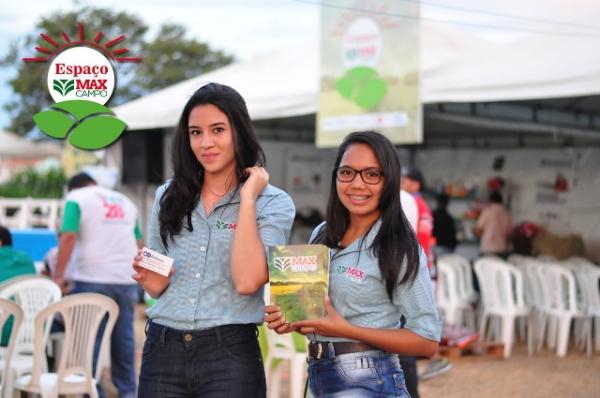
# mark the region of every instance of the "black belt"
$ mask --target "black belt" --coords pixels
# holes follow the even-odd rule
[[[338,355],[352,353],[375,350],[379,350],[377,348],[365,343],[359,342],[323,342],[311,341],[308,346],[308,357],[315,360],[330,358],[329,344],[332,344],[333,348],[333,356]]]

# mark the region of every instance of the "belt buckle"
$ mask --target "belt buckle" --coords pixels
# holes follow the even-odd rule
[[[312,345],[314,347],[316,347],[316,352],[313,356],[312,355],[313,359],[318,360],[322,359],[323,355],[323,346],[321,342],[313,341],[309,344]],[[315,351],[313,350],[308,350],[311,351]]]

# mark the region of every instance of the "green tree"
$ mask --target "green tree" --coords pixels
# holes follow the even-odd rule
[[[229,63],[234,59],[220,51],[213,51],[208,45],[186,37],[186,28],[176,25],[163,25],[154,39],[146,42],[147,25],[136,16],[122,12],[99,8],[82,7],[76,10],[67,12],[56,12],[41,19],[36,26],[36,31],[12,44],[9,53],[0,60],[2,66],[16,68],[16,76],[8,82],[15,94],[2,106],[9,112],[11,123],[6,128],[21,135],[28,133],[34,127],[32,116],[53,103],[46,85],[46,78],[49,64],[43,63],[22,62],[22,58],[37,56],[35,46],[50,48],[50,44],[40,37],[40,33],[44,33],[63,44],[61,32],[65,32],[72,40],[78,39],[78,23],[84,24],[84,39],[92,42],[99,31],[104,34],[98,44],[102,45],[120,35],[125,35],[127,39],[111,49],[125,47],[129,49],[127,56],[137,56],[143,58],[141,63],[119,63],[116,67],[118,86],[109,105],[114,106]]]
[[[52,169],[46,172],[40,172],[30,169],[19,173],[10,180],[0,185],[0,197],[15,198],[23,198],[27,197],[40,198],[53,198],[60,199],[63,195],[63,190],[67,181],[62,169]]]
[[[139,87],[148,92],[180,82],[194,77],[227,64],[233,61],[233,57],[225,54],[221,51],[212,50],[207,44],[198,42],[195,40],[186,38],[186,29],[179,25],[168,24],[162,26],[154,39],[143,46],[142,51],[145,61],[137,66],[135,78],[131,81],[135,87]]]

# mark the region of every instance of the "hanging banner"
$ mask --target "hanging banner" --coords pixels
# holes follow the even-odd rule
[[[337,147],[349,132],[361,130],[377,130],[383,133],[395,144],[414,144],[422,142],[422,120],[419,90],[419,47],[419,4],[392,0],[354,0],[332,0],[322,4],[321,55],[321,66],[319,108],[317,116],[316,147]]]

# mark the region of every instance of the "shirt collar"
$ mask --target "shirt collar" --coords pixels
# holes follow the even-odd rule
[[[374,240],[381,226],[381,218],[379,218],[368,231],[367,234],[360,237],[354,241],[348,246],[340,250],[335,251],[335,254],[338,254],[338,256],[348,254],[355,252],[359,252],[371,249]]]

